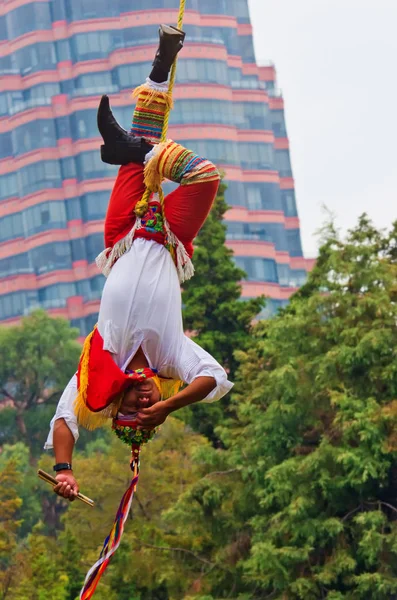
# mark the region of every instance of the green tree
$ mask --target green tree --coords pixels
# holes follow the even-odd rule
[[[5,444],[0,455],[0,472],[4,469],[8,463],[12,462],[17,470],[18,476],[15,488],[18,496],[22,501],[16,517],[20,524],[18,535],[20,539],[29,533],[33,527],[42,517],[42,510],[39,484],[35,469],[30,463],[30,455],[28,446],[21,441],[14,445]]]
[[[18,433],[15,437],[27,440],[38,433],[30,431],[28,436],[27,423],[28,417],[34,409],[39,410],[41,418],[31,420],[39,429],[40,445],[44,434],[42,427],[44,422],[47,428],[48,418],[53,409],[42,410],[58,399],[63,388],[76,369],[79,355],[81,349],[77,341],[78,330],[71,328],[67,320],[50,318],[44,311],[37,311],[22,320],[21,325],[8,328],[4,327],[0,329],[0,408],[11,407],[15,410],[16,422]]]
[[[214,569],[211,563],[200,555],[207,542],[209,534],[205,531],[206,543],[196,538],[196,531],[193,526],[184,530],[183,523],[168,513],[195,482],[199,481],[203,472],[203,456],[211,449],[208,440],[188,429],[180,420],[169,418],[156,436],[142,451],[141,470],[138,488],[132,505],[131,520],[127,521],[122,543],[99,586],[95,597],[114,600],[182,599],[192,590],[198,588],[198,581],[203,581],[203,587],[211,587],[208,576]],[[74,582],[81,582],[89,568],[96,561],[103,542],[111,527],[120,499],[131,479],[129,464],[129,449],[114,437],[109,441],[107,449],[98,445],[89,447],[83,455],[77,453],[74,461],[76,474],[83,492],[95,500],[95,509],[75,501],[64,514],[65,532],[58,538],[65,556],[68,548],[73,550],[75,571],[69,561],[64,564],[67,576],[74,578]],[[80,548],[76,546],[76,539],[81,543]]]
[[[17,534],[21,523],[18,519],[18,511],[22,504],[22,500],[18,494],[18,488],[21,482],[21,475],[18,471],[17,466],[14,460],[6,460],[0,468],[0,496],[1,500],[0,507],[0,596],[1,600],[5,600],[8,596],[9,591],[15,572],[15,564],[14,559],[17,548]]]
[[[364,215],[343,242],[331,224],[324,231],[324,241],[317,264],[307,283],[294,297],[280,316],[257,325],[250,350],[238,354],[241,366],[233,401],[238,418],[232,426],[223,427],[222,437],[228,449],[229,462],[240,469],[251,496],[251,548],[249,556],[242,563],[245,581],[257,590],[252,597],[268,596],[275,599],[389,600],[397,595],[397,506],[396,502],[397,482],[397,353],[397,223],[389,234],[378,232]]]
[[[41,533],[42,525],[37,523],[32,533],[28,537],[17,557],[17,564],[18,576],[14,578],[5,600],[45,600],[49,598],[53,600],[73,600],[68,595],[68,578],[65,572],[59,547],[55,539]]]
[[[265,302],[263,298],[258,298],[242,301],[240,282],[246,274],[234,264],[232,251],[226,246],[226,228],[223,219],[228,206],[225,201],[225,185],[222,181],[213,207],[195,242],[195,253],[193,259],[195,270],[195,276],[185,284],[182,296],[184,308],[183,312],[184,328],[193,332],[193,340],[214,356],[224,366],[233,382],[238,364],[234,354],[237,349],[245,350],[249,347],[253,320],[261,310]],[[217,440],[213,430],[222,420],[224,412],[228,405],[228,399],[211,406],[197,405],[183,413],[196,431],[203,433],[213,441]]]

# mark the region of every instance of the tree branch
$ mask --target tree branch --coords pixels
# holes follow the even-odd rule
[[[390,504],[382,501],[375,502],[371,502],[365,501],[364,503],[369,505],[372,506],[377,506],[381,505],[386,506],[396,513],[397,513],[397,508]]]
[[[146,511],[138,496],[136,492],[135,491],[134,497],[136,500],[143,514],[146,519],[150,520],[150,518],[146,512]]]
[[[1,388],[0,393],[6,397],[14,402],[16,402],[15,401],[14,397],[9,394],[5,388]]]
[[[351,516],[359,510],[361,509],[362,511],[362,504],[359,505],[359,506],[352,510],[344,516],[341,520],[343,522],[344,522]]]
[[[212,568],[218,568],[222,570],[227,571],[227,569],[219,564],[213,563],[208,560],[197,555],[192,551],[184,548],[178,547],[166,547],[153,545],[145,543],[140,540],[137,540],[142,546],[154,549],[156,550],[174,552],[179,552],[187,554],[191,556],[200,562],[209,566]]]
[[[211,472],[206,474],[205,477],[215,476],[219,476],[226,475],[239,471],[240,470],[236,468],[232,468],[234,469],[231,469],[223,471],[217,471]]]

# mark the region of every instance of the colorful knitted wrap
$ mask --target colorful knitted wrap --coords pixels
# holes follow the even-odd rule
[[[146,83],[136,88],[133,93],[133,97],[137,97],[137,103],[135,108],[131,130],[132,134],[139,137],[144,137],[151,143],[155,144],[160,142],[162,133],[165,114],[173,107],[172,99],[167,90],[164,90],[162,85],[157,85],[153,83]]]
[[[185,185],[189,185],[211,181],[219,181],[220,175],[216,167],[209,161],[197,155],[192,151],[187,149],[171,140],[169,140],[164,143],[158,144],[153,151],[153,155],[145,167],[145,185],[154,191],[159,192],[163,180],[166,179]]]

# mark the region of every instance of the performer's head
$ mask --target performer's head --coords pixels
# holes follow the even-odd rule
[[[119,410],[124,415],[136,413],[138,411],[143,408],[149,407],[161,400],[161,394],[153,378],[149,378],[142,381],[133,381],[125,393]]]

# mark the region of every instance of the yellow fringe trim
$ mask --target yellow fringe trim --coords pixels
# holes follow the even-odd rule
[[[147,189],[153,192],[158,192],[161,186],[163,179],[163,177],[159,169],[159,157],[166,146],[168,142],[156,145],[156,150],[154,155],[148,162],[145,167],[144,172],[144,182]],[[137,207],[139,203],[138,201]]]
[[[171,379],[164,379],[160,377],[156,377],[158,378],[160,383],[160,389],[162,396],[162,400],[165,400],[177,394],[185,383],[181,380]]]
[[[171,110],[173,107],[173,100],[172,95],[167,91],[161,91],[154,89],[150,87],[145,83],[135,88],[132,94],[132,98],[138,98],[138,102],[141,102],[143,106],[147,106],[154,102],[164,103],[166,110]],[[143,96],[139,98],[140,94]]]
[[[104,425],[111,416],[112,418],[115,408],[113,404],[102,411],[95,413],[89,410],[86,403],[89,383],[89,364],[91,345],[92,339],[98,326],[95,325],[93,331],[86,337],[80,359],[80,377],[78,394],[73,405],[74,411],[77,418],[78,424],[90,430],[95,429]]]

